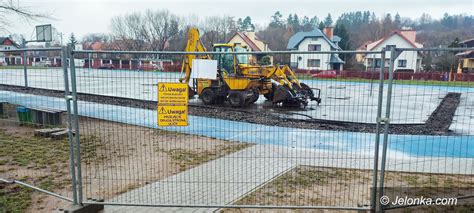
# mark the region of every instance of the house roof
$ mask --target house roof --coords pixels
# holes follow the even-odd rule
[[[473,52],[474,54],[474,51],[470,50],[466,51],[460,53],[457,53],[456,56],[466,57],[471,55],[472,53],[474,56]]]
[[[250,48],[253,51],[262,51],[250,38],[243,33],[241,32],[236,32],[236,34],[235,35],[231,37],[231,39],[236,36],[237,36],[241,37]],[[258,40],[257,38],[254,39]]]
[[[5,41],[8,40],[12,42],[12,45],[17,47],[20,46],[13,41],[13,40],[8,37],[0,37],[0,44],[4,44]]]
[[[287,49],[297,49],[299,44],[305,39],[308,38],[314,38],[321,37],[327,41],[330,45],[333,48],[339,50],[340,48],[333,42],[328,39],[327,36],[318,29],[314,29],[313,31],[303,32],[299,32],[295,34],[290,38],[288,42]]]
[[[474,47],[474,38],[470,38],[472,39],[469,39],[459,42],[459,44],[462,44],[466,46],[467,47]]]
[[[374,42],[372,41],[367,41],[365,42],[356,49],[359,50],[366,50],[368,45]]]
[[[466,43],[472,41],[474,41],[474,38],[470,38],[472,39],[467,39],[460,42],[458,43]]]
[[[381,39],[377,41],[376,45],[375,45],[369,50],[372,50],[379,46],[381,44],[388,39],[394,35],[398,35],[403,39],[409,43],[413,48],[418,48],[414,41],[412,41],[402,34],[401,31],[393,31],[393,32],[387,35]]]

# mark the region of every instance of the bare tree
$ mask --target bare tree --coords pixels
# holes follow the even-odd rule
[[[28,21],[30,20],[34,20],[42,18],[46,18],[51,19],[51,16],[47,14],[33,12],[29,8],[20,6],[19,1],[9,0],[0,0],[0,31],[4,31],[7,29],[4,27],[9,26],[9,21],[11,18],[11,16],[17,16],[23,18]]]
[[[236,22],[233,17],[227,16],[213,16],[211,17],[207,17],[201,25],[201,28],[204,32],[202,36],[203,41],[206,47],[210,48],[213,44],[218,43],[223,43],[227,42],[234,33],[238,31],[238,28]]]
[[[169,46],[169,42],[173,37],[178,35],[180,28],[180,19],[177,15],[172,14],[167,10],[157,10],[155,11],[151,10],[147,10],[144,17],[144,23],[146,23],[145,32],[144,30],[146,40],[151,46],[150,50],[156,50],[160,51],[164,50]]]
[[[148,10],[143,14],[138,12],[122,16],[117,16],[111,19],[111,28],[114,39],[118,49],[141,50],[159,50],[157,51],[165,50],[168,46],[170,41],[173,37],[178,35],[181,26],[180,23],[180,18],[166,10]]]
[[[144,20],[142,16],[139,12],[137,12],[123,16],[117,16],[112,18],[111,23],[111,27],[113,36],[115,41],[116,49],[125,50],[123,49],[134,50],[146,50],[145,37],[146,39],[146,30]]]

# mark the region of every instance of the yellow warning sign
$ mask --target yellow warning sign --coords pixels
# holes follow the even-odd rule
[[[158,83],[158,104],[157,109],[158,119],[158,126],[188,126],[188,85],[184,83]]]
[[[188,107],[186,106],[158,106],[158,125],[161,126],[187,126],[188,124]]]
[[[159,105],[163,104],[168,105],[187,105],[188,103],[188,85],[185,83],[158,83],[158,103]]]

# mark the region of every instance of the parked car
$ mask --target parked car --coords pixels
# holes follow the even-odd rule
[[[51,67],[52,65],[51,61],[49,61],[45,60],[45,61],[36,62],[35,66],[44,67]]]
[[[104,64],[100,66],[99,69],[115,69],[115,66],[112,64]]]
[[[312,77],[319,78],[337,78],[337,74],[336,71],[330,70],[324,70],[326,71],[322,71],[318,73],[312,75]]]
[[[159,68],[159,66],[155,64],[143,64],[141,65],[137,68],[137,69],[141,71],[151,71],[158,70]]]

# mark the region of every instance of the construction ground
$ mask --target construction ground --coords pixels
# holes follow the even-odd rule
[[[83,187],[86,198],[100,198],[112,202],[135,203],[164,203],[224,205],[311,205],[366,206],[370,204],[370,182],[372,178],[375,126],[377,114],[378,81],[364,83],[306,79],[302,81],[321,90],[322,104],[311,103],[306,109],[290,109],[273,106],[261,96],[255,105],[240,109],[232,109],[225,104],[217,106],[204,106],[197,97],[189,102],[189,127],[174,127],[158,128],[156,124],[156,82],[171,82],[178,78],[178,74],[172,73],[78,69],[78,103],[81,131],[81,148],[83,152]],[[394,85],[388,153],[386,185],[401,187],[417,186],[460,187],[474,185],[474,128],[470,125],[474,117],[474,87],[406,85]],[[0,70],[7,78],[0,78],[0,100],[6,102],[6,120],[0,120],[0,176],[29,181],[62,195],[70,195],[68,153],[69,147],[66,139],[57,141],[33,136],[36,127],[27,125],[18,126],[15,110],[15,106],[46,107],[64,110],[64,81],[61,69],[29,70],[29,89],[23,88],[22,70]],[[0,204],[3,200],[27,212],[48,212],[62,208],[66,203],[55,198],[17,186],[0,184]],[[105,212],[156,211],[156,209],[144,207],[106,206]],[[184,211],[212,211],[239,212],[243,209],[213,209],[173,208]],[[473,211],[473,205],[460,205],[456,211]]]

